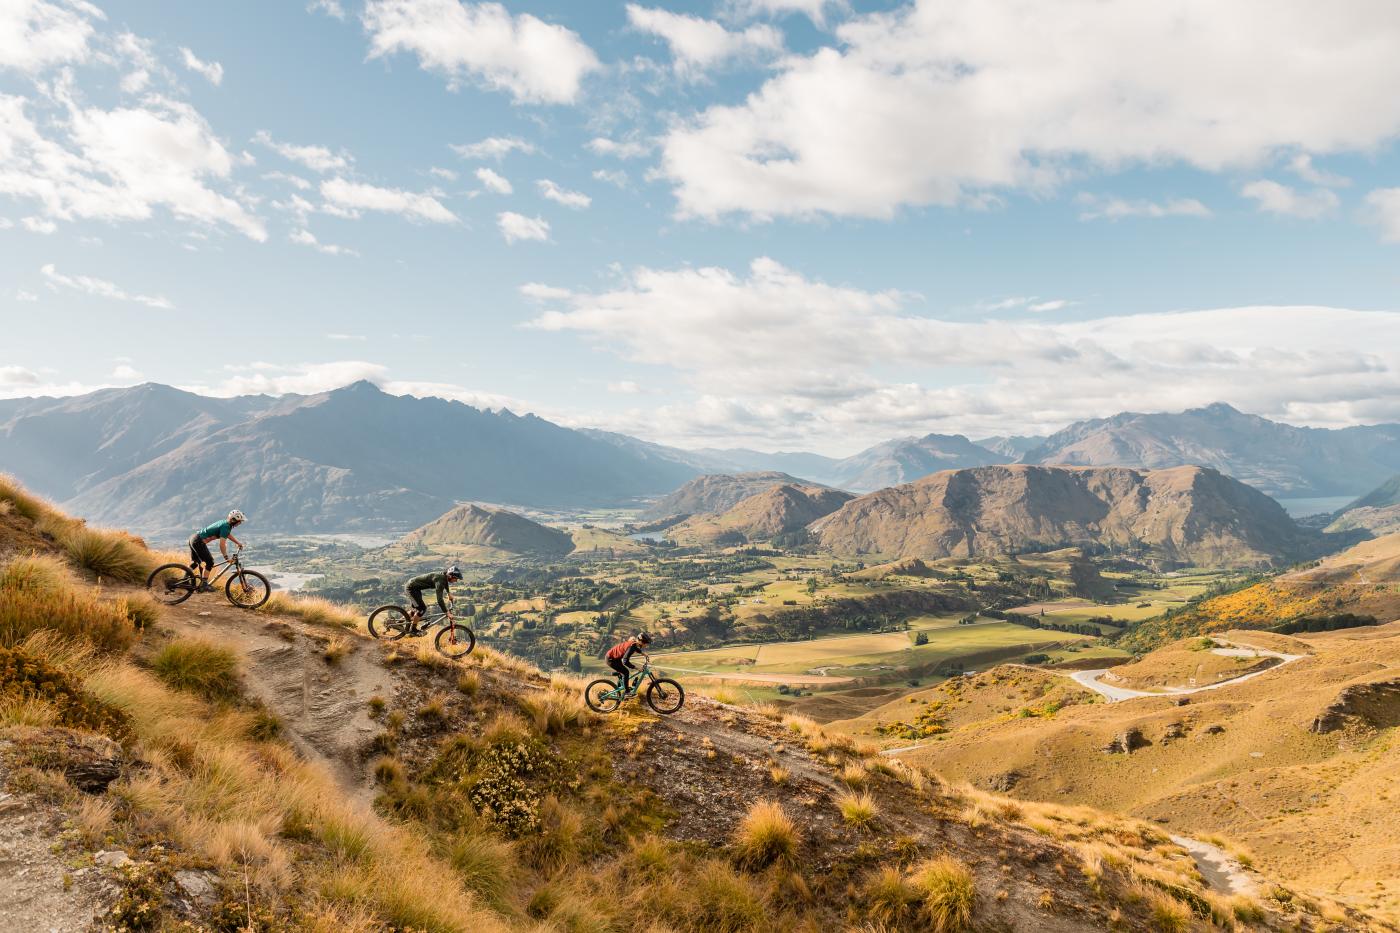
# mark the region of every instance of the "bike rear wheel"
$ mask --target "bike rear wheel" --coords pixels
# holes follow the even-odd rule
[[[618,692],[618,686],[616,682],[604,679],[591,681],[585,689],[585,700],[589,708],[599,713],[609,713],[618,709],[622,702]]]
[[[166,605],[176,605],[188,599],[195,591],[197,584],[195,575],[187,566],[180,564],[166,564],[155,569],[148,578],[147,585],[148,593],[159,602]]]
[[[369,616],[367,625],[370,635],[376,639],[395,640],[403,638],[407,633],[411,625],[407,611],[398,605],[382,606],[374,611]]]
[[[228,601],[236,607],[251,610],[262,606],[270,597],[272,588],[267,578],[260,573],[248,570],[239,570],[232,574],[226,584],[225,591]]]
[[[645,696],[646,702],[655,712],[665,715],[674,714],[680,710],[684,702],[684,691],[680,684],[674,680],[667,678],[658,678],[648,686]]]
[[[438,652],[451,659],[458,659],[467,655],[475,648],[475,637],[471,629],[465,626],[451,624],[440,629],[433,640]]]

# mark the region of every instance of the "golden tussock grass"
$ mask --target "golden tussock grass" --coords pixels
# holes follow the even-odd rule
[[[29,492],[12,476],[0,473],[0,502],[6,502],[14,513],[32,522],[36,522],[43,518],[60,514],[56,507],[43,498]]]
[[[801,838],[796,824],[775,800],[759,800],[752,805],[733,834],[737,862],[751,869],[763,868],[775,863],[789,864],[795,859]]]
[[[971,926],[975,900],[975,885],[972,873],[963,863],[949,856],[944,856],[923,863],[915,868],[911,876],[911,883],[920,898],[922,915],[935,933],[960,933]]]
[[[481,679],[479,673],[475,671],[464,671],[458,677],[456,683],[457,688],[460,692],[469,697],[475,696],[479,691],[481,684]]]
[[[866,879],[861,895],[867,918],[878,924],[898,928],[907,924],[908,919],[919,899],[919,894],[901,871],[895,866],[886,866],[876,870]]]
[[[14,558],[0,568],[0,646],[12,647],[38,631],[53,631],[70,638],[84,640],[106,651],[120,651],[134,643],[137,632],[132,616],[134,602],[121,599],[112,601],[89,589],[76,586],[62,563],[49,557],[35,555]]]
[[[778,785],[785,785],[791,780],[791,774],[789,770],[779,765],[774,764],[769,769],[769,777],[773,784]]]
[[[157,565],[158,557],[146,548],[141,540],[120,531],[92,528],[79,521],[54,514],[36,522],[36,529],[53,539],[61,552],[76,566],[90,572],[101,581],[142,585]]]
[[[839,774],[840,780],[847,786],[854,790],[861,790],[869,783],[870,775],[869,771],[863,763],[853,762],[844,767]]]
[[[533,722],[537,731],[546,735],[559,735],[592,719],[593,715],[584,702],[581,689],[573,689],[571,683],[559,682],[546,690],[525,692],[518,697],[518,702],[522,710]]]
[[[230,649],[209,641],[194,639],[179,639],[165,645],[153,655],[150,662],[152,669],[163,682],[177,689],[190,691],[211,699],[230,699],[239,691],[239,662],[236,654]]]
[[[872,828],[879,815],[879,808],[874,798],[868,793],[855,794],[847,793],[838,798],[836,803],[844,821],[853,827],[860,830],[868,830]]]
[[[358,612],[321,597],[300,596],[277,590],[258,611],[272,615],[289,616],[313,625],[343,628],[356,628],[361,621]]]

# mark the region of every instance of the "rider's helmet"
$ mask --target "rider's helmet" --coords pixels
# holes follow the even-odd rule
[[[448,567],[445,573],[449,580],[458,580],[462,579],[462,573],[460,569],[457,565],[453,565]]]
[[[241,510],[233,509],[228,513],[228,521],[235,523],[241,523],[246,521],[246,516]]]
[[[652,635],[646,631],[638,632],[637,639],[641,644],[646,645],[652,644]]]

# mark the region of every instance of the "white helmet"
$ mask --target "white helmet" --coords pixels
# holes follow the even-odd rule
[[[246,522],[246,516],[241,510],[235,509],[229,512],[228,517],[228,521],[238,523]]]

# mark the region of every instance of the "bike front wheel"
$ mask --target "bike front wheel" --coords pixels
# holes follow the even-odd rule
[[[649,685],[645,695],[646,702],[655,712],[665,715],[674,714],[680,710],[684,702],[684,691],[680,684],[674,680],[667,678],[660,678],[655,680]]]
[[[229,602],[236,607],[251,610],[262,606],[270,597],[272,587],[267,578],[260,573],[248,570],[240,570],[231,575],[225,587],[226,596]]]
[[[440,629],[436,635],[434,641],[435,646],[439,653],[451,659],[458,659],[467,655],[474,649],[475,643],[474,633],[468,627],[456,625],[449,625]]]
[[[368,630],[373,638],[387,640],[397,640],[403,638],[409,630],[411,625],[408,614],[404,609],[396,605],[381,607],[373,611],[368,618]]]
[[[148,593],[159,602],[166,605],[176,605],[183,602],[192,596],[197,586],[195,574],[185,565],[172,563],[160,566],[151,573],[147,582]]]
[[[609,713],[618,709],[621,703],[620,691],[615,681],[601,679],[590,682],[585,689],[585,700],[589,708],[599,713]]]

